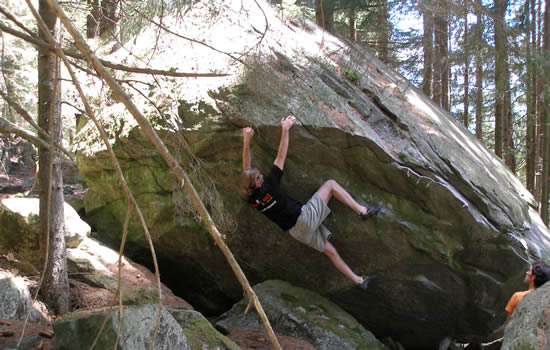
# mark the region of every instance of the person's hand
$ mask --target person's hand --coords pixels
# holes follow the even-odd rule
[[[254,134],[254,130],[250,127],[246,127],[242,129],[243,139],[245,143],[249,143],[251,140]]]
[[[290,116],[284,117],[281,120],[281,127],[287,129],[287,130],[291,128],[294,124],[296,122],[296,118],[292,115],[288,115]]]

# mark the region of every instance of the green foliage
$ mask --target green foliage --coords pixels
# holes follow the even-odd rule
[[[357,84],[360,80],[361,77],[359,73],[353,69],[351,68],[346,68],[342,70],[342,76],[349,81],[354,84]]]
[[[188,340],[191,349],[236,349],[239,347],[230,340],[221,334],[198,312],[189,310],[172,311],[172,315],[181,326]]]
[[[158,299],[158,292],[154,289],[148,289],[140,287],[134,287],[127,290],[122,293],[122,301],[124,305],[133,305],[154,304]]]
[[[2,77],[0,87],[13,99],[27,110],[30,115],[36,115],[36,105],[37,77],[36,72],[37,56],[37,52],[35,48],[29,44],[8,35],[3,35],[4,48],[3,53],[0,58],[0,64],[2,71]],[[10,121],[15,123],[22,122],[22,118],[14,111],[10,109],[2,109],[5,114],[1,115]],[[5,104],[4,100],[0,98],[0,105]]]

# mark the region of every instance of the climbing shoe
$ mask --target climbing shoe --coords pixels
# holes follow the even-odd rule
[[[368,287],[369,282],[375,278],[377,277],[375,276],[377,275],[373,274],[365,277],[363,277],[363,281],[359,284],[357,285],[364,291],[366,291]]]
[[[376,204],[369,209],[367,211],[365,214],[361,214],[360,216],[362,220],[366,220],[373,216],[377,214],[381,209],[382,208],[380,204]]]

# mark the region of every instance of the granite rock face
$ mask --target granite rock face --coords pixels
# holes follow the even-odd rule
[[[505,330],[502,346],[502,350],[519,349],[527,349],[546,350],[550,349],[550,324],[548,320],[550,316],[550,284],[548,282],[526,295],[520,302],[514,311]]]
[[[158,305],[142,305],[142,306],[123,309],[123,326],[120,327],[119,315],[118,311],[110,312],[97,310],[76,312],[56,321],[54,326],[56,349],[80,349],[89,348],[94,342],[98,333],[96,347],[102,349],[111,348],[117,343],[117,348],[140,349],[150,348],[153,334],[157,320]],[[182,329],[167,310],[163,308],[161,312],[159,328],[155,340],[154,349],[184,349],[191,350],[188,341]],[[102,329],[102,324],[107,316],[107,321]],[[119,329],[121,329],[119,337]]]
[[[117,337],[120,325],[119,320],[118,308],[108,315],[107,310],[80,311],[66,316],[55,322],[54,327],[56,342],[56,349],[80,349],[89,348],[100,330],[106,316],[107,321],[97,340],[96,348],[111,348],[117,343],[119,348],[132,349],[149,349],[151,345],[152,335],[156,325],[158,312],[158,305],[146,304],[137,306],[123,308],[123,320],[120,337]],[[155,342],[154,349],[205,349],[238,350],[238,346],[213,328],[206,318],[196,311],[190,310],[163,308],[160,317],[160,322]]]
[[[15,251],[27,261],[35,266],[40,266],[40,254],[39,239],[40,234],[39,203],[39,198],[17,198],[5,198],[0,201],[0,250],[7,252],[11,251]],[[64,203],[65,237],[66,243],[68,248],[75,248],[90,234],[91,230],[90,226],[82,220],[76,211],[69,204]]]
[[[19,278],[5,278],[0,280],[0,304],[2,307],[0,310],[0,319],[17,320],[25,320],[28,313],[28,320],[36,322],[45,322],[42,316],[32,305],[32,297],[24,282]]]
[[[240,349],[239,346],[216,330],[208,320],[201,314],[193,310],[183,310],[169,310],[171,314],[182,328],[189,342],[191,349],[208,349],[231,350],[236,350]]]
[[[279,334],[306,340],[319,350],[342,349],[376,349],[383,350],[387,349],[372,333],[367,330],[350,315],[328,299],[308,290],[295,287],[284,281],[270,280],[254,286],[254,290],[275,332]],[[251,329],[263,330],[263,325],[257,312],[251,308],[249,312],[245,313],[249,300],[245,297],[231,308],[228,312],[224,313],[216,323],[216,327],[228,330],[232,328]]]
[[[152,59],[151,66],[184,69],[188,63],[200,71],[218,69],[228,76],[188,81],[162,80],[160,88],[152,88],[148,96],[162,106],[162,118],[137,95],[136,103],[150,116],[164,141],[190,174],[226,241],[252,283],[278,278],[327,296],[378,337],[390,336],[409,349],[433,347],[447,337],[467,342],[481,340],[504,323],[506,301],[523,277],[527,259],[550,255],[550,236],[536,212],[534,199],[505,165],[451,117],[398,74],[381,63],[368,52],[333,37],[313,24],[296,18],[281,20],[266,3],[241,0],[219,3],[197,2],[185,14],[185,28],[179,25],[180,32],[199,35],[209,46],[229,52],[249,52],[244,61],[163,33],[158,41],[162,58]],[[165,283],[201,311],[223,312],[242,296],[241,289],[227,263],[195,215],[184,193],[154,148],[145,140],[126,113],[117,105],[101,106],[106,122],[111,122],[112,143],[128,182],[149,225]],[[362,203],[380,203],[384,206],[377,218],[363,223],[355,213],[334,200],[329,204],[333,212],[324,223],[333,233],[333,243],[340,254],[358,274],[378,273],[378,278],[365,294],[358,290],[335,269],[325,256],[299,243],[245,204],[239,198],[242,148],[241,128],[250,124],[256,131],[252,146],[252,164],[267,173],[275,157],[280,135],[279,118],[292,113],[299,119],[291,131],[283,185],[296,199],[306,202],[324,181],[334,178]],[[128,204],[106,153],[95,140],[91,124],[82,126],[77,136],[78,166],[89,188],[84,204],[88,219],[104,240],[118,245]],[[150,262],[147,243],[135,214],[129,223],[127,253],[140,263]],[[157,33],[152,29],[143,31],[139,40]],[[218,15],[215,22],[204,21],[215,10]],[[182,22],[166,17],[167,23],[176,26]]]

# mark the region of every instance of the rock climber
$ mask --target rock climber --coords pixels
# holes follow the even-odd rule
[[[370,275],[363,277],[356,275],[339,255],[336,249],[328,240],[331,233],[322,223],[329,214],[328,202],[333,197],[346,205],[354,211],[364,220],[378,213],[381,208],[380,204],[368,208],[357,203],[347,191],[334,180],[329,180],[324,183],[305,205],[302,204],[287,194],[280,184],[282,177],[289,144],[289,131],[296,121],[294,116],[290,115],[281,119],[281,136],[277,154],[270,172],[264,177],[258,169],[251,167],[250,143],[255,131],[250,127],[246,127],[242,130],[243,140],[243,170],[242,177],[243,183],[242,196],[248,204],[261,212],[274,222],[284,231],[288,231],[292,237],[301,242],[326,255],[337,269],[362,289],[367,290],[369,281],[376,277],[376,275]]]

